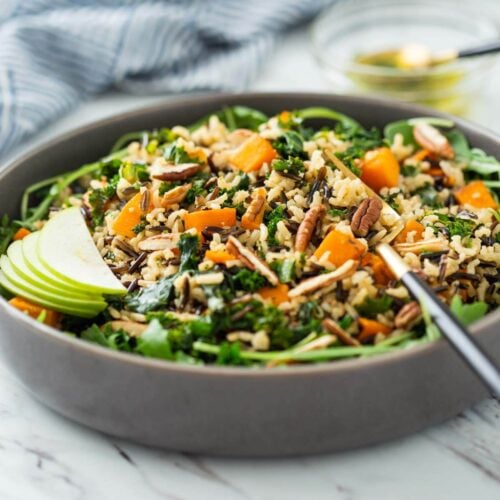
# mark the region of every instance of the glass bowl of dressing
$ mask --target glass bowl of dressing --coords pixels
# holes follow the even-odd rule
[[[344,0],[335,4],[318,18],[313,25],[311,35],[314,52],[327,77],[333,82],[335,92],[374,94],[425,105],[458,115],[465,115],[488,77],[495,62],[495,56],[487,56],[458,60],[445,64],[421,68],[401,65],[398,56],[402,48],[411,44],[424,47],[437,53],[450,49],[469,47],[498,38],[499,31],[494,21],[473,2],[461,2],[458,8],[456,2],[449,0],[420,1],[398,0]]]

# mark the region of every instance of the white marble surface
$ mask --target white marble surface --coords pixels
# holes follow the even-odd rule
[[[500,405],[491,399],[465,412],[446,424],[398,441],[367,449],[326,456],[279,460],[243,460],[219,459],[159,451],[116,440],[77,425],[53,413],[31,398],[0,363],[0,500],[65,499],[169,499],[173,500],[212,499],[257,499],[420,500],[424,499],[485,500],[500,498]],[[288,37],[270,59],[252,88],[259,90],[333,90],[323,79],[308,50],[306,32],[302,30]],[[140,98],[113,93],[84,105],[12,154],[17,155],[46,138],[101,117],[147,104],[166,97]],[[473,118],[500,132],[500,95],[495,90],[500,85],[500,71],[487,87]]]

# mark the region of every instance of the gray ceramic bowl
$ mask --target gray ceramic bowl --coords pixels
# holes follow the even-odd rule
[[[487,395],[458,357],[443,341],[393,354],[370,358],[274,370],[221,367],[194,367],[114,352],[70,337],[34,321],[12,308],[2,299],[0,303],[0,350],[9,366],[29,392],[49,407],[73,420],[107,433],[150,445],[189,452],[237,456],[281,456],[325,452],[363,446],[402,436],[448,419]],[[309,106],[328,106],[348,114],[368,126],[381,126],[390,121],[435,113],[418,107],[364,98],[316,94],[243,94],[189,98],[114,117],[71,132],[7,166],[0,175],[0,212],[16,216],[21,194],[26,185],[91,161],[107,153],[116,138],[125,132],[181,123],[188,124],[209,112],[229,104],[246,104],[268,113]],[[496,359],[500,360],[499,310],[472,327],[479,341]],[[477,126],[457,120],[459,126],[474,145],[500,158],[500,139]]]

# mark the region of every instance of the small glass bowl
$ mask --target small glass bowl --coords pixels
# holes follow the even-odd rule
[[[315,55],[327,76],[334,83],[336,92],[344,92],[383,95],[401,100],[419,103],[455,114],[465,115],[495,63],[494,56],[487,56],[465,59],[429,68],[408,70],[357,63],[355,57],[399,48],[410,43],[420,44],[428,47],[433,51],[455,48],[469,47],[499,37],[499,32],[494,22],[473,7],[473,2],[457,7],[456,2],[448,0],[420,1],[398,0],[345,0],[337,3],[320,16],[313,25],[311,35]]]

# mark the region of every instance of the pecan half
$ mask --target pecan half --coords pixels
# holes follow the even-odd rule
[[[240,241],[233,236],[229,236],[226,246],[227,250],[234,255],[248,268],[257,272],[266,278],[269,282],[271,284],[275,286],[279,284],[279,280],[276,274],[250,250],[245,247]]]
[[[353,215],[351,222],[351,228],[354,234],[359,237],[364,237],[367,235],[371,228],[378,220],[382,211],[383,205],[382,201],[376,197],[369,197],[371,198],[364,199]]]
[[[295,243],[295,250],[300,252],[304,252],[307,248],[315,229],[317,223],[319,218],[325,213],[325,209],[322,205],[320,206],[316,206],[309,209],[304,218],[300,224],[298,228]]]
[[[419,254],[425,252],[431,252],[440,251],[448,249],[448,242],[436,238],[425,240],[421,240],[416,242],[408,243],[398,243],[393,246],[398,252],[403,254],[408,253],[412,253]]]
[[[193,176],[202,168],[202,165],[195,163],[186,163],[177,165],[169,164],[165,165],[157,164],[152,167],[151,174],[152,178],[164,181],[174,181],[183,180]]]
[[[176,187],[172,189],[161,195],[156,190],[153,198],[153,202],[156,207],[166,208],[172,205],[177,204],[182,202],[191,188],[193,184],[189,183],[184,185]]]
[[[351,259],[347,261],[334,271],[325,274],[321,274],[317,276],[304,280],[298,285],[288,292],[290,298],[296,297],[313,292],[321,288],[324,288],[336,282],[351,276],[356,270],[359,262]]]
[[[447,138],[436,128],[424,122],[418,122],[413,129],[413,134],[416,142],[423,148],[442,157],[450,159],[454,158],[455,154],[453,149]]]
[[[343,344],[351,346],[359,346],[361,345],[359,341],[344,330],[334,321],[331,319],[326,319],[322,321],[322,326],[329,332],[337,337]]]
[[[252,199],[244,215],[242,220],[246,220],[246,225],[258,228],[257,219],[260,214],[264,208],[266,201],[266,196],[267,194],[265,188],[258,188],[252,195]]]
[[[421,309],[418,303],[413,301],[406,304],[402,307],[398,313],[395,318],[395,326],[398,328],[405,328],[417,321],[421,316]]]
[[[180,233],[168,233],[152,236],[143,240],[138,243],[138,248],[142,251],[157,251],[175,248],[178,242],[180,237]]]

